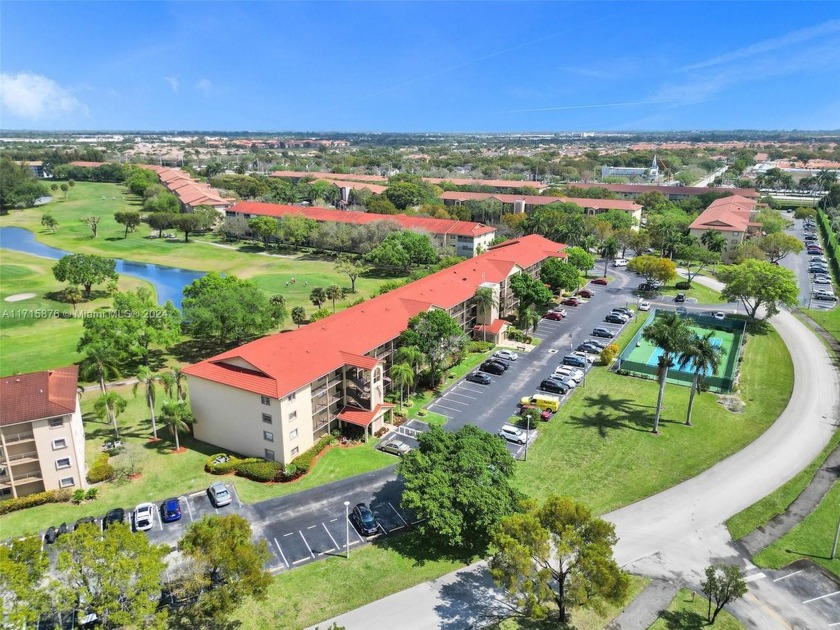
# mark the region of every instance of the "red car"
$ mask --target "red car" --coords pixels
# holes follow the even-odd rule
[[[524,416],[525,412],[530,409],[536,409],[540,414],[540,419],[545,422],[549,421],[552,416],[552,412],[549,410],[542,410],[536,406],[528,405],[520,405],[520,416]]]
[[[582,303],[580,299],[576,297],[568,297],[561,302],[561,304],[568,306],[578,306]]]
[[[586,298],[591,298],[595,295],[594,294],[593,292],[587,289],[579,289],[576,294],[579,296]]]
[[[544,316],[545,319],[557,321],[562,321],[563,317],[564,316],[560,313],[555,311],[548,311]]]
[[[608,281],[606,277],[602,277],[591,280],[590,283],[593,284],[602,285],[606,286],[608,283]]]

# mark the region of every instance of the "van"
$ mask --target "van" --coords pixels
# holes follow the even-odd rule
[[[537,394],[533,396],[521,398],[520,403],[522,405],[530,405],[538,407],[543,410],[547,410],[555,412],[559,409],[560,401],[560,397],[542,394]]]
[[[612,266],[615,267],[626,267],[628,264],[628,260],[622,258],[618,258],[613,261]]]

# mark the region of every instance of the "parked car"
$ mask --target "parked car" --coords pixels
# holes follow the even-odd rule
[[[603,350],[610,344],[602,340],[596,339],[587,339],[582,343],[590,344],[595,346]]]
[[[576,350],[582,352],[590,354],[600,354],[602,348],[590,343],[582,343],[577,346]]]
[[[486,361],[479,366],[479,371],[493,374],[499,376],[505,373],[505,369],[501,364],[491,361]]]
[[[404,442],[395,439],[383,444],[378,445],[380,451],[401,457],[403,456],[412,450],[410,446]]]
[[[822,247],[813,246],[809,246],[807,249],[807,253],[811,255],[823,255],[824,251]]]
[[[74,531],[78,530],[81,526],[89,523],[95,525],[97,520],[93,517],[89,516],[80,518],[76,521],[74,525],[73,530]]]
[[[821,275],[817,275],[813,280],[813,284],[828,285],[832,284],[832,279],[827,276]]]
[[[823,256],[819,255],[814,255],[816,256],[811,256],[809,262],[812,263],[818,262],[819,263],[827,263],[827,259]]]
[[[115,508],[108,511],[104,517],[102,521],[102,529],[105,530],[110,526],[116,523],[123,523],[125,518],[125,513],[124,509],[120,508]]]
[[[579,289],[576,293],[576,295],[586,298],[591,298],[594,296],[594,292],[588,289],[583,288],[585,289]]]
[[[572,306],[576,307],[583,303],[579,298],[573,296],[564,299],[560,303],[567,306]]]
[[[506,371],[511,367],[511,363],[505,360],[497,358],[490,358],[484,362],[494,363],[499,365]]]
[[[562,362],[565,365],[576,366],[574,367],[584,368],[588,367],[588,363],[585,358],[570,354],[563,357]]]
[[[813,291],[813,298],[818,300],[833,301],[837,301],[837,297],[831,292],[823,289],[817,289]]]
[[[686,300],[686,295],[683,293],[679,293],[675,295],[674,301],[679,303],[687,301]]]
[[[820,265],[816,266],[813,265],[809,267],[808,272],[814,274],[828,274],[828,267],[824,265]]]
[[[152,529],[154,522],[154,504],[146,502],[136,506],[133,512],[133,522],[135,531],[146,531]]]
[[[484,385],[489,385],[493,380],[486,374],[482,372],[473,372],[468,375],[465,380],[471,382]]]
[[[544,318],[548,320],[559,321],[563,321],[564,315],[557,311],[551,310],[544,314]]]
[[[628,319],[626,317],[616,313],[609,313],[604,319],[605,322],[624,325],[623,324],[627,323]]]
[[[621,314],[627,317],[628,319],[633,317],[634,311],[628,308],[624,307],[618,307],[611,310],[611,312]]]
[[[564,317],[566,317],[567,313],[566,309],[561,306],[556,306],[551,309],[551,311],[558,313]]]
[[[525,444],[527,438],[524,431],[512,425],[504,424],[498,432],[498,435],[507,440],[519,444]]]
[[[649,311],[651,308],[651,304],[649,301],[645,300],[641,300],[638,305],[639,310],[642,311]]]
[[[356,528],[358,529],[359,533],[366,537],[375,535],[380,533],[380,527],[372,512],[365,503],[359,503],[354,507],[350,516],[351,520]]]
[[[179,499],[174,497],[166,500],[160,506],[162,521],[166,523],[173,522],[181,519],[182,514],[181,511]]]
[[[651,283],[645,282],[638,285],[638,291],[643,292],[653,292],[658,290],[660,285],[656,283]]]
[[[593,329],[591,334],[596,337],[610,338],[614,337],[614,333],[610,330],[604,327],[599,326]]]
[[[549,421],[553,415],[551,411],[547,409],[542,409],[533,405],[528,404],[520,406],[519,415],[524,416],[528,410],[536,410],[539,414],[540,419],[543,421]]]
[[[725,313],[720,311],[716,311],[713,316],[715,320],[721,321],[725,319]]]
[[[551,379],[544,379],[538,387],[539,390],[557,394],[565,395],[569,391],[570,387],[558,381]]]
[[[594,284],[606,286],[608,283],[608,281],[606,277],[599,277],[601,278],[596,278],[590,281],[591,284]]]
[[[592,357],[585,353],[581,351],[574,351],[569,354],[573,356],[578,356],[588,363],[589,364],[593,363],[595,361]]]
[[[232,502],[232,497],[230,492],[225,484],[220,482],[216,482],[209,486],[207,490],[208,495],[211,501],[216,508],[222,507],[228,505]]]
[[[53,526],[49,526],[44,534],[43,539],[45,544],[53,544],[57,539],[58,535],[55,527]]]
[[[565,378],[571,379],[579,383],[584,377],[584,373],[582,370],[569,366],[565,365],[561,365],[554,369],[554,374],[561,376]]]
[[[501,359],[508,361],[516,361],[518,358],[518,354],[512,351],[503,349],[497,351],[493,354],[493,358]]]
[[[618,258],[613,261],[612,264],[613,267],[625,267],[629,264],[627,260],[622,258]]]
[[[576,388],[579,382],[557,374],[553,374],[546,380],[550,380],[561,385],[566,387],[570,390]]]

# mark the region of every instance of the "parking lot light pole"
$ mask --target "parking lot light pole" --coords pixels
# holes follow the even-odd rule
[[[527,461],[528,449],[528,444],[530,436],[530,420],[531,414],[530,410],[526,412],[526,439],[525,448],[524,461]]]
[[[350,556],[349,539],[349,509],[350,501],[344,501],[345,511],[346,538],[346,557],[348,560]]]

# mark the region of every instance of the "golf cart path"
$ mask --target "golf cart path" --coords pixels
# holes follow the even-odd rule
[[[775,423],[753,443],[690,480],[641,501],[603,516],[615,524],[619,540],[614,553],[619,564],[633,571],[676,584],[699,585],[704,567],[713,562],[727,561],[746,564],[723,525],[725,520],[769,494],[807,466],[827,444],[840,419],[840,378],[824,345],[806,326],[785,310],[772,319],[773,326],[783,339],[792,357],[795,379],[790,402]],[[402,630],[469,627],[497,608],[489,591],[479,600],[457,585],[477,581],[487,589],[486,562],[482,561],[433,581],[407,589],[320,624],[327,628],[333,621],[349,629],[386,630],[399,626]],[[756,597],[752,589],[736,608],[749,627],[767,629],[791,627],[783,615]],[[715,280],[699,277],[694,280],[719,291],[721,285]]]

